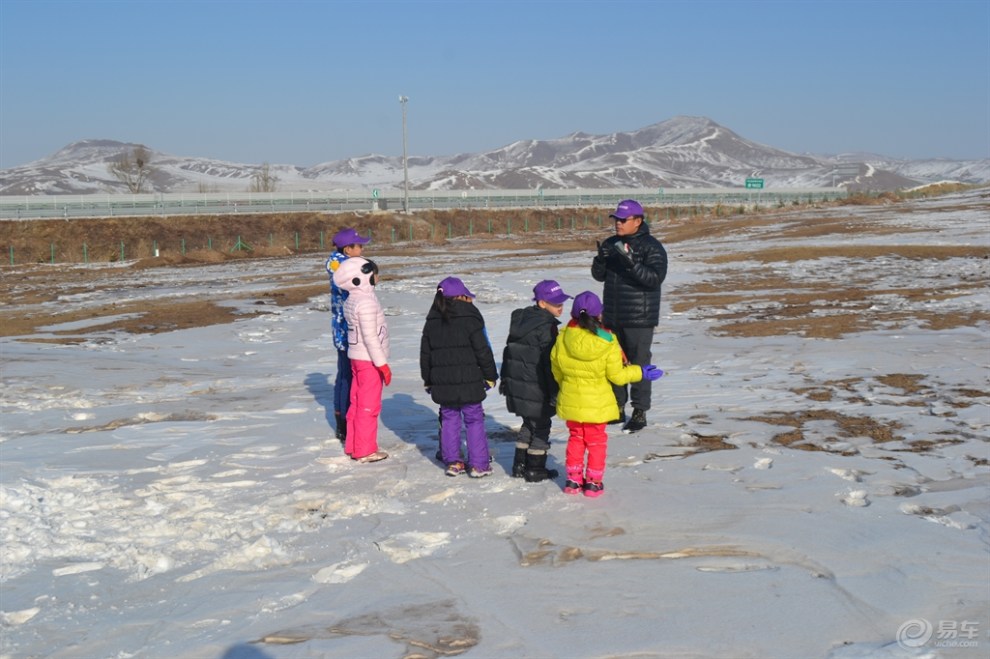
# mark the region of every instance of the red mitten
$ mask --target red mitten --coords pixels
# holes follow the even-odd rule
[[[390,368],[387,363],[383,365],[377,367],[383,379],[385,386],[389,385],[392,379],[392,373]]]

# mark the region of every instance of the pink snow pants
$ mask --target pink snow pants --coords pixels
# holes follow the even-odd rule
[[[378,429],[378,420],[382,405],[383,380],[381,374],[371,361],[361,360],[351,360],[352,378],[350,393],[350,405],[346,414],[347,428],[344,451],[356,460],[378,451],[377,435]]]

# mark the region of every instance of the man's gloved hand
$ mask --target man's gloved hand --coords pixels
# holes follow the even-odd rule
[[[392,379],[392,373],[390,367],[386,364],[381,365],[383,366],[378,366],[377,369],[381,375],[385,386],[389,385]]]
[[[654,365],[647,365],[642,367],[643,379],[651,381],[655,381],[664,375],[664,371],[660,369]]]
[[[631,266],[633,262],[632,252],[628,243],[619,242],[621,243],[616,243],[614,251],[617,254],[621,257],[620,261],[625,263],[630,266]]]
[[[597,251],[598,252],[597,256],[602,260],[606,260],[608,256],[610,249],[608,245],[600,241],[596,241]]]

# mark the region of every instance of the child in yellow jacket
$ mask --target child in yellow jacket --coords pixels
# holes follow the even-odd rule
[[[566,453],[566,480],[564,491],[569,494],[583,493],[590,498],[602,495],[607,447],[606,423],[618,417],[619,412],[612,385],[627,385],[645,378],[653,381],[662,376],[663,371],[653,365],[627,365],[615,334],[602,326],[602,302],[593,292],[585,291],[574,298],[570,322],[559,334],[551,351],[551,369],[560,389],[557,400],[557,415],[565,420],[570,433]]]

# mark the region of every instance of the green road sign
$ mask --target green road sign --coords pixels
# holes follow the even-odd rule
[[[762,189],[764,186],[764,179],[760,178],[747,178],[745,181],[745,188],[750,189]]]
[[[374,199],[378,199],[380,195],[380,191],[377,188],[372,190],[372,196]]]

